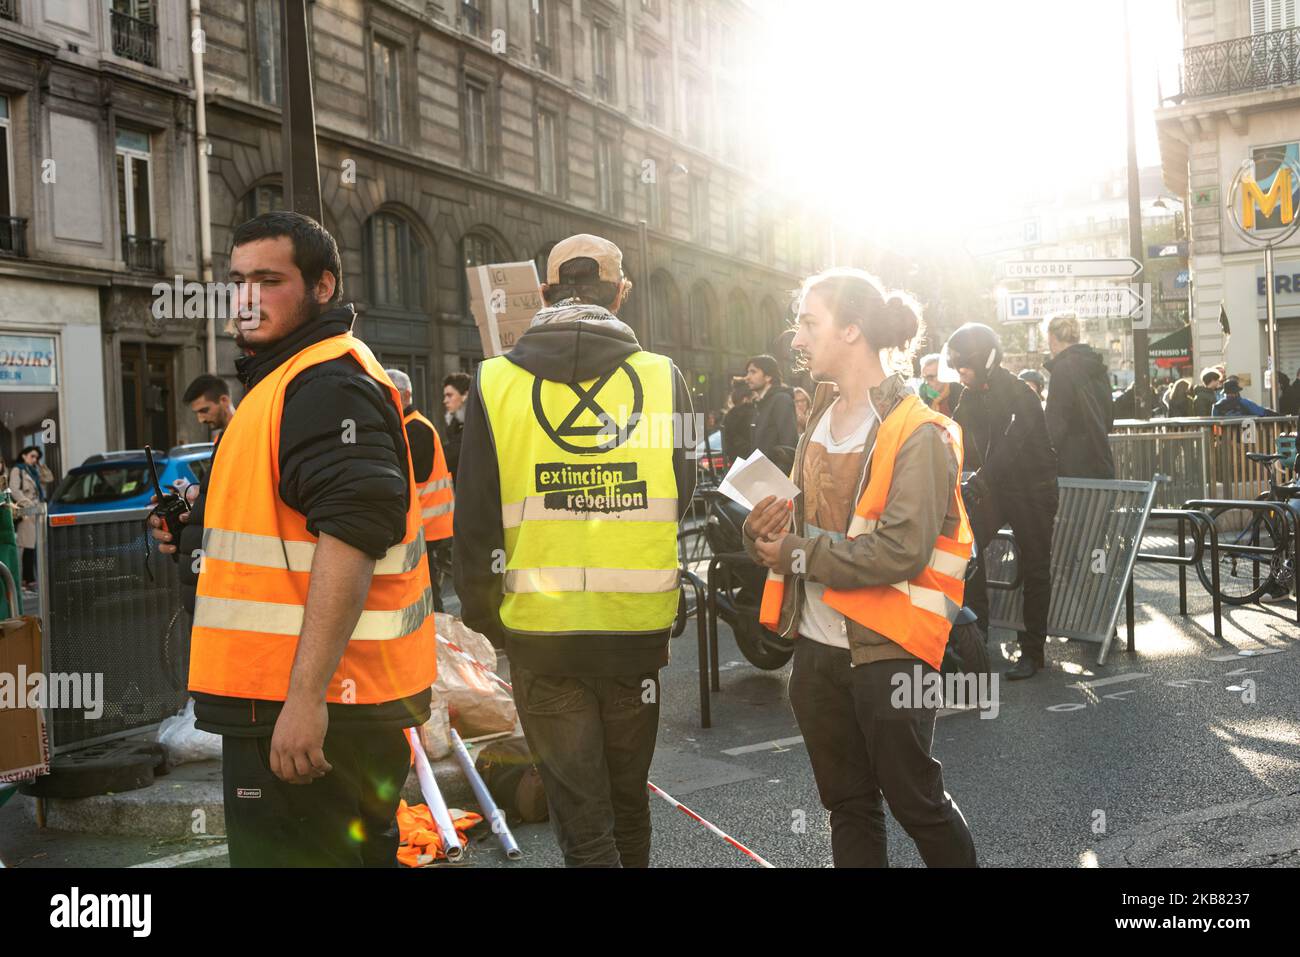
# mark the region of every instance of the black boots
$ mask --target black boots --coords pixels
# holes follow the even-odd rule
[[[1004,672],[1004,676],[1009,680],[1019,680],[1033,677],[1041,667],[1045,665],[1022,653],[1018,662],[1011,668]]]

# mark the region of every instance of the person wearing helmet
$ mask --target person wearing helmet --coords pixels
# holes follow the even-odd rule
[[[1044,395],[1046,388],[1046,379],[1041,373],[1033,369],[1025,369],[1020,372],[1016,378],[1028,384],[1035,393],[1041,402],[1044,401]]]
[[[1041,402],[1031,386],[1001,366],[1002,346],[995,331],[982,323],[967,323],[951,335],[942,352],[942,373],[947,377],[957,376],[966,389],[953,416],[964,433],[965,468],[976,472],[963,487],[977,548],[982,550],[1005,524],[1012,526],[1023,576],[1025,630],[1019,634],[1020,660],[1005,674],[1010,681],[1031,677],[1043,666],[1048,612],[1051,596],[1050,548],[1057,503],[1057,464]],[[966,589],[966,603],[977,615],[983,628],[988,629],[988,603],[983,564],[979,564]]]

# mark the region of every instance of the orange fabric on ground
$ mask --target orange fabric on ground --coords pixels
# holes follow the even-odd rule
[[[408,867],[424,866],[446,856],[431,810],[425,804],[409,805],[402,799],[396,814],[399,831],[399,849],[397,853],[398,861]],[[476,813],[454,809],[448,809],[452,816],[452,824],[464,845],[467,832],[483,820],[482,816]]]

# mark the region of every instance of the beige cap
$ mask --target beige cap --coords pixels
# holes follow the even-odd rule
[[[558,242],[551,251],[548,257],[546,283],[558,285],[560,267],[565,263],[577,258],[591,258],[598,264],[599,280],[617,283],[622,279],[622,253],[615,244],[603,238],[590,234],[577,234]]]

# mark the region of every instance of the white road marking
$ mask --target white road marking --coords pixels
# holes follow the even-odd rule
[[[1120,674],[1094,680],[1085,680],[1070,685],[1069,687],[1088,689],[1150,677],[1148,673],[1135,672]]]
[[[1261,649],[1248,649],[1219,655],[1209,656],[1208,660],[1219,662],[1228,661],[1235,661],[1242,657],[1260,656],[1281,653],[1286,649],[1272,648],[1265,648]]]
[[[228,848],[225,843],[208,848],[189,851],[129,866],[133,868],[166,868],[179,866],[196,861],[228,854]]]
[[[768,750],[784,749],[792,745],[801,744],[804,740],[802,736],[796,736],[722,750],[723,754],[734,756]]]

